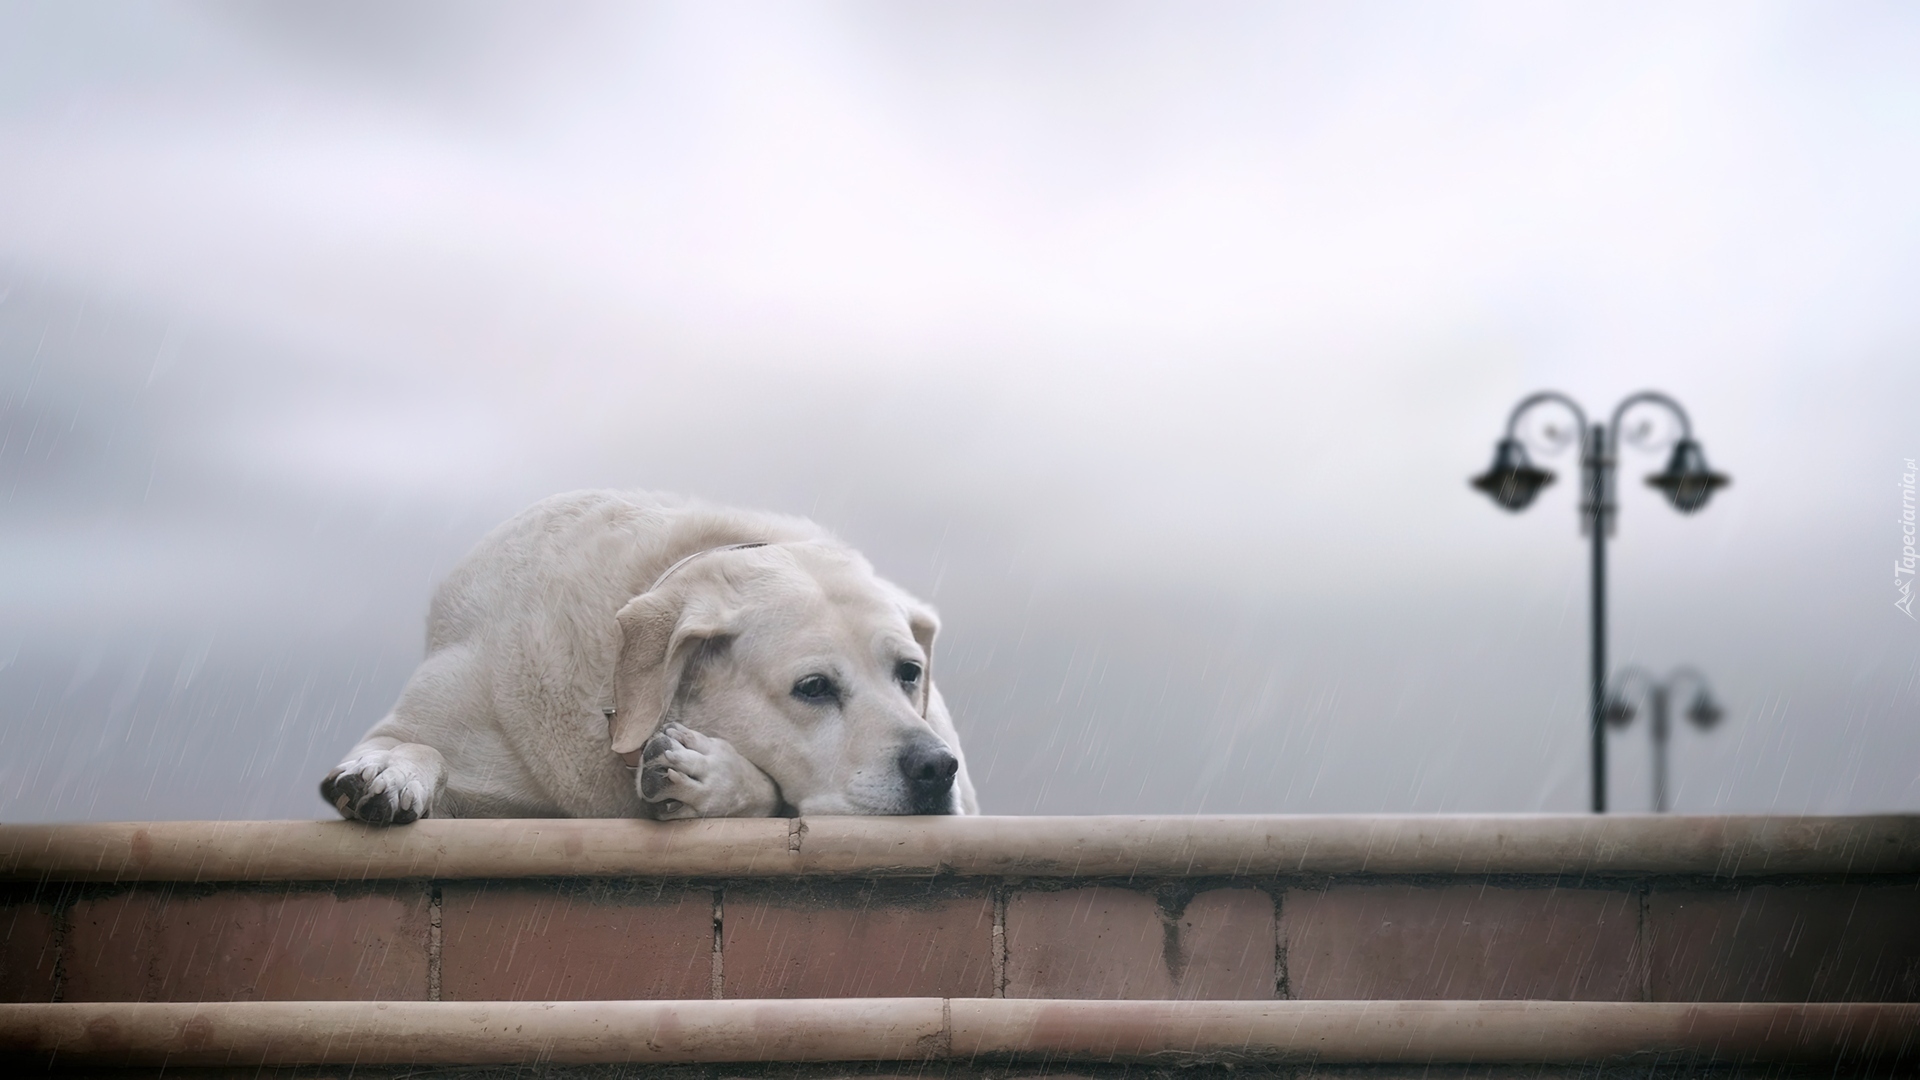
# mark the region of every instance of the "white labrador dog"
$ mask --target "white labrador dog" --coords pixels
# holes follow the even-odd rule
[[[864,559],[808,521],[618,492],[578,492],[546,499],[489,533],[440,586],[429,609],[428,653],[392,709],[321,783],[321,795],[347,818],[394,825],[429,816],[641,816],[662,819],[795,814],[971,814],[979,812],[953,723],[929,672],[937,619],[931,609],[877,576]]]

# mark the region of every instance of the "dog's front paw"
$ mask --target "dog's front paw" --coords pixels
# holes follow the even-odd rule
[[[727,740],[702,734],[678,724],[667,724],[643,746],[640,792],[661,821],[703,817],[765,817],[777,814],[781,802],[778,787],[766,774],[744,757]]]
[[[401,744],[388,748],[358,747],[356,754],[330,772],[321,785],[321,794],[344,818],[376,824],[405,824],[431,816],[433,799],[441,785],[445,770],[437,750],[418,744]]]

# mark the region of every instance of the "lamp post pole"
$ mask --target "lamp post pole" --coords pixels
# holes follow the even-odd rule
[[[1680,433],[1664,471],[1647,477],[1647,484],[1661,490],[1678,511],[1690,514],[1705,505],[1714,490],[1726,485],[1730,478],[1710,470],[1698,443],[1693,440],[1688,416],[1679,404],[1664,394],[1647,390],[1627,396],[1614,408],[1609,424],[1588,424],[1586,412],[1571,398],[1554,390],[1524,397],[1511,412],[1504,437],[1497,444],[1493,465],[1471,483],[1508,511],[1520,512],[1555,478],[1552,472],[1535,467],[1528,458],[1520,425],[1525,416],[1539,406],[1556,406],[1570,413],[1575,422],[1570,435],[1547,427],[1543,453],[1556,452],[1575,439],[1579,441],[1582,471],[1581,524],[1591,541],[1591,671],[1590,675],[1591,805],[1594,813],[1606,812],[1606,718],[1607,714],[1606,539],[1613,528],[1615,511],[1614,480],[1622,423],[1629,411],[1646,404],[1661,407],[1677,421]],[[1629,442],[1647,442],[1646,429],[1629,436]]]
[[[1590,592],[1590,704],[1589,708],[1592,812],[1599,814],[1606,812],[1607,780],[1607,749],[1604,708],[1607,665],[1606,583],[1606,537],[1610,520],[1607,512],[1608,484],[1611,463],[1606,456],[1605,430],[1598,424],[1592,426],[1586,437],[1583,467],[1587,506],[1582,515],[1591,543]]]
[[[1653,746],[1653,808],[1656,813],[1666,813],[1670,805],[1668,757],[1670,735],[1669,720],[1669,686],[1663,683],[1654,688],[1651,694],[1650,736]]]

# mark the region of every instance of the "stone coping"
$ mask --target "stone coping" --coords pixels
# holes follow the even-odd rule
[[[803,876],[976,876],[1078,878],[1248,877],[1299,874],[1454,875],[1472,874],[1685,875],[1746,879],[1769,876],[1920,874],[1920,815],[1843,816],[1331,815],[1323,816],[1175,816],[747,819],[663,823],[625,819],[448,819],[384,828],[337,821],[231,821],[0,825],[0,881],[333,881],[563,877],[740,878]]]
[[[1090,1062],[1403,1063],[1776,1062],[1914,1058],[1920,1005],[1487,1001],[1171,1002],[931,998],[765,1001],[435,1002],[301,1002],[0,1004],[0,1061],[117,1066],[220,1066],[438,1064],[951,1061],[1036,1058]]]

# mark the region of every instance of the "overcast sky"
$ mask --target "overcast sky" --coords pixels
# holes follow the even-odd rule
[[[1640,484],[1663,455],[1629,448],[1613,562],[1614,652],[1621,664],[1700,666],[1728,708],[1717,730],[1674,737],[1675,806],[1687,811],[1920,811],[1920,625],[1894,608],[1903,464],[1920,440],[1920,10],[1908,4],[969,4],[5,3],[0,22],[0,819],[324,815],[316,781],[387,707],[419,656],[430,588],[487,528],[545,494],[588,486],[644,487],[814,516],[944,613],[936,660],[988,812],[1578,811],[1586,806],[1586,567],[1567,456],[1540,459],[1563,476],[1526,514],[1508,515],[1468,488],[1522,394],[1558,387],[1600,413],[1641,387],[1675,394],[1731,488],[1685,518]],[[1613,739],[1615,806],[1648,804],[1645,720]]]

